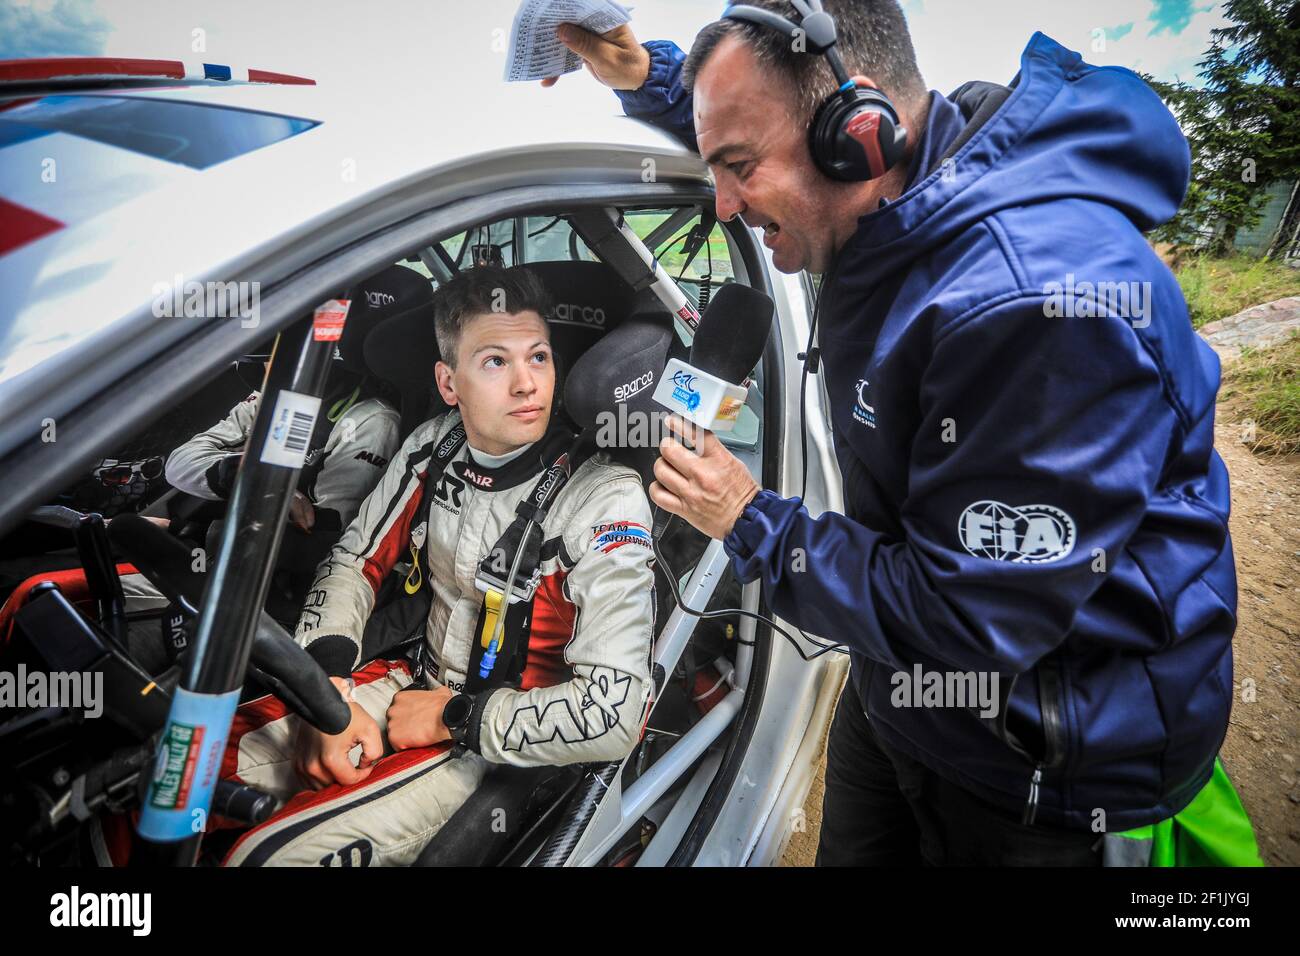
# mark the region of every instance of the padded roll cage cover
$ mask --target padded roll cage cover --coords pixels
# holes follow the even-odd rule
[[[615,221],[603,208],[593,208],[572,213],[567,217],[572,227],[593,251],[638,293],[647,288],[655,281],[655,272],[620,231],[623,221],[621,211]]]

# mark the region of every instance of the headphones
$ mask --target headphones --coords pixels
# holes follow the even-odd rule
[[[748,5],[731,6],[723,14],[724,19],[750,22],[779,32],[796,42],[802,41],[810,52],[825,56],[840,86],[818,106],[809,130],[809,145],[815,164],[827,177],[844,182],[865,181],[881,177],[901,160],[906,144],[908,133],[890,99],[882,91],[857,86],[851,81],[835,46],[837,39],[834,19],[822,9],[821,0],[791,0],[801,16],[798,23],[767,10]]]

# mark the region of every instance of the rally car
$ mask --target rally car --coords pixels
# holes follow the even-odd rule
[[[266,590],[293,472],[246,457],[235,493],[223,522],[240,530],[213,548],[200,588],[166,555],[179,495],[167,486],[161,464],[181,442],[223,416],[246,392],[250,355],[267,416],[277,390],[310,388],[323,360],[311,334],[315,309],[388,265],[403,264],[436,285],[480,263],[537,265],[556,296],[555,341],[561,367],[570,367],[630,315],[659,317],[685,344],[719,286],[740,282],[773,298],[776,317],[735,429],[722,437],[764,487],[803,498],[812,513],[842,507],[821,379],[802,375],[814,293],[811,276],[776,273],[758,232],[713,218],[714,189],[705,164],[662,132],[617,114],[574,106],[562,91],[500,83],[443,103],[436,118],[398,97],[384,102],[327,92],[303,77],[178,61],[36,60],[0,63],[0,419],[0,663],[103,673],[103,717],[71,704],[0,711],[0,843],[10,864],[112,863],[103,819],[134,819],[176,687],[196,678],[187,655],[205,654],[201,680],[213,681],[213,661],[247,666],[229,679],[277,689],[307,720],[324,721],[323,674],[249,596]],[[777,863],[801,816],[848,661],[785,623],[786,636],[733,608],[766,615],[758,585],[738,586],[720,547],[679,522],[659,542],[655,661],[659,690],[643,736],[629,757],[616,764],[578,767],[519,793],[486,792],[450,820],[423,860],[458,862],[457,827],[505,798],[523,809],[487,863],[510,865],[763,865]],[[401,397],[403,437],[428,414],[433,341],[430,316],[367,343],[365,356]],[[185,651],[148,661],[125,634],[155,620]],[[177,599],[164,608],[127,611],[121,581],[141,577]],[[226,815],[252,824],[268,811],[256,794],[217,791]],[[202,848],[171,862],[204,860]]]

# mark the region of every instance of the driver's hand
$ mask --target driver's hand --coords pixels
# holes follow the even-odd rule
[[[310,533],[314,524],[314,507],[310,499],[300,491],[295,490],[291,502],[289,512],[289,521],[305,532]]]
[[[400,750],[430,746],[452,739],[450,732],[443,721],[442,715],[446,704],[454,694],[448,687],[441,686],[432,690],[410,689],[398,692],[393,698],[387,713],[389,742],[395,750]]]
[[[645,83],[650,67],[650,53],[636,41],[629,25],[623,24],[604,34],[596,34],[577,25],[565,23],[557,27],[557,37],[567,48],[580,56],[586,67],[600,83],[614,90],[637,90]],[[557,83],[558,77],[547,77],[540,82],[543,87],[549,87]]]
[[[335,783],[350,785],[365,780],[373,770],[373,765],[383,756],[383,741],[378,723],[355,701],[350,703],[352,720],[342,733],[335,735],[325,734],[304,721],[300,725],[295,750],[295,768],[302,779],[311,789],[317,790]],[[362,755],[358,766],[353,766],[347,754],[359,744],[362,748]]]

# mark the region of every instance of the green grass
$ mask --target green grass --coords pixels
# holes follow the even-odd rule
[[[732,275],[729,250],[721,226],[716,224],[709,237],[707,248],[701,247],[683,278],[696,279],[709,270],[709,255],[712,255],[712,276],[715,282]],[[678,277],[686,260],[683,251],[684,241],[679,241],[665,250],[659,259],[660,263],[672,276]],[[664,219],[663,215],[640,215],[631,212],[626,219],[636,234],[643,239]],[[699,221],[697,217],[680,228],[673,238],[677,238],[689,231]]]
[[[1237,313],[1251,306],[1294,295],[1300,295],[1300,271],[1272,261],[1241,255],[1225,258],[1197,256],[1184,261],[1175,272],[1186,299],[1194,328]]]
[[[1300,335],[1293,335],[1287,342],[1261,350],[1244,350],[1240,358],[1225,368],[1220,396],[1239,420],[1254,423],[1254,441],[1250,443],[1253,451],[1276,454],[1300,453]]]

